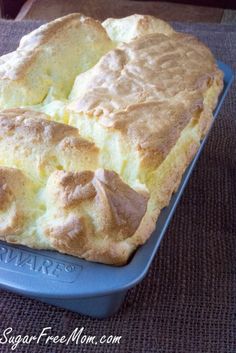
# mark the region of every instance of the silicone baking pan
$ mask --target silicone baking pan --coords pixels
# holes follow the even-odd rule
[[[61,254],[53,251],[42,251],[34,250],[21,246],[10,245],[4,242],[0,242],[0,287],[41,301],[77,312],[94,317],[104,318],[114,313],[118,310],[124,299],[125,295],[129,288],[133,287],[143,279],[146,274],[155,255],[176,207],[203,147],[207,137],[202,142],[198,151],[194,159],[186,171],[178,190],[173,196],[168,207],[163,209],[157,222],[156,229],[148,241],[138,249],[128,264],[121,267],[116,267],[90,262],[70,256]],[[221,95],[216,109],[214,113],[215,119],[233,80],[233,72],[228,66],[221,62],[218,62],[219,67],[224,71],[224,89]]]

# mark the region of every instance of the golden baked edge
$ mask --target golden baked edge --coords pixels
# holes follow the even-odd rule
[[[41,107],[34,106],[37,95],[32,93],[33,100],[29,100],[28,91],[32,90],[30,74],[22,74],[23,61],[20,66],[22,76],[19,81],[7,73],[10,67],[1,67],[2,79],[0,83],[4,93],[4,99],[1,107],[16,108],[9,111],[3,111],[0,115],[1,136],[0,149],[0,178],[1,184],[0,237],[8,242],[17,243],[40,249],[52,249],[93,261],[116,265],[124,265],[136,248],[147,240],[155,228],[156,221],[162,208],[167,206],[173,193],[177,190],[183,174],[199,147],[200,142],[211,126],[212,114],[223,86],[223,77],[221,71],[216,68],[208,74],[211,76],[210,86],[204,91],[200,107],[189,120],[166,155],[157,159],[157,166],[150,171],[146,167],[146,161],[143,166],[145,177],[136,184],[111,164],[103,163],[104,151],[91,136],[87,136],[70,118],[70,102],[61,88],[61,77],[58,83],[54,76],[49,85],[48,77],[42,87],[45,91],[47,85],[53,88],[50,93],[50,107],[55,103],[63,106],[62,115],[50,108],[48,113],[47,103]],[[133,15],[128,18],[116,20],[110,19],[102,23],[108,33],[108,37],[96,20],[95,28],[101,30],[101,43],[98,49],[101,58],[122,42],[129,43],[134,40],[157,33],[168,37],[176,34],[169,25],[162,21],[149,16]],[[36,38],[47,35],[40,41],[41,49],[47,40],[51,49],[50,40],[53,30],[53,23],[41,31],[36,32]],[[43,50],[37,49],[33,54],[36,69],[40,71],[45,61]],[[79,30],[85,20],[82,15],[71,15],[72,27]],[[18,101],[12,103],[8,98],[16,88],[22,89],[23,101],[18,94]],[[92,61],[89,67],[78,66],[77,74],[86,75],[87,70],[97,65]],[[12,60],[10,73],[19,71]],[[26,60],[30,60],[31,50],[26,48]],[[68,92],[72,87],[74,77],[70,79]],[[71,19],[67,16],[65,22],[67,26]],[[93,19],[86,22],[93,27]],[[99,40],[92,35],[90,40]],[[38,109],[49,114],[38,113]],[[67,36],[71,36],[69,27]],[[17,109],[23,105],[25,109]],[[31,46],[31,39],[27,45]],[[75,49],[75,56],[79,53]]]

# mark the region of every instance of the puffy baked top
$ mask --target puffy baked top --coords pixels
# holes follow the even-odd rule
[[[114,46],[104,29],[98,21],[84,16],[80,14],[72,14],[44,25],[25,36],[21,40],[19,46],[16,51],[5,55],[0,58],[0,78],[1,82],[0,89],[0,106],[4,108],[18,107],[24,105],[35,104],[40,103],[49,95],[54,98],[62,99],[67,97],[73,84],[76,75],[92,67],[100,58],[104,54]],[[11,94],[14,89],[14,95]]]
[[[103,23],[79,14],[72,14],[44,25],[22,38],[16,51],[0,57],[0,239],[42,249],[53,249],[89,260],[118,265],[126,263],[133,251],[147,240],[155,227],[156,220],[162,208],[167,205],[173,192],[177,189],[182,175],[198,148],[200,141],[211,125],[213,111],[223,84],[222,72],[218,69],[211,51],[193,36],[177,32],[167,23],[151,16],[135,15],[120,19],[107,19]]]
[[[77,78],[69,98],[73,101],[69,106],[70,110],[81,115],[86,114],[88,120],[93,119],[106,129],[116,131],[127,141],[141,154],[140,158],[145,158],[148,163],[154,163],[155,168],[165,158],[180,136],[181,132],[197,111],[203,107],[204,96],[215,80],[221,84],[221,74],[209,49],[202,44],[195,38],[189,35],[174,32],[171,36],[158,33],[150,34],[128,43],[120,45],[103,56],[94,67]]]

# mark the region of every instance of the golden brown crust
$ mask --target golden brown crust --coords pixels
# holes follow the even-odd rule
[[[41,179],[47,176],[56,169],[79,170],[89,169],[93,170],[97,168],[98,158],[98,150],[94,144],[80,137],[79,132],[76,128],[48,120],[48,116],[41,113],[19,109],[13,109],[0,112],[0,164],[13,166],[17,168],[19,167],[34,178]]]
[[[113,131],[117,129],[127,141],[138,150],[143,159],[154,167],[161,163],[179,138],[180,133],[190,120],[195,112],[203,107],[204,94],[220,74],[210,51],[194,37],[185,34],[175,33],[170,36],[157,33],[142,37],[128,44],[124,44],[104,55],[97,65],[90,70],[90,78],[81,92],[76,84],[70,96],[75,101],[70,105],[70,109],[78,114],[87,114],[88,118],[92,118],[99,122],[102,126]]]
[[[103,247],[103,254],[106,248],[107,255],[106,256],[110,258],[109,262],[114,262],[111,249],[116,247],[119,243],[132,236],[137,230],[146,211],[148,198],[146,195],[142,195],[136,192],[123,182],[115,172],[107,171],[100,169],[94,172],[68,173],[62,171],[58,171],[53,173],[48,180],[46,192],[47,196],[47,207],[50,211],[50,217],[48,222],[45,214],[44,229],[44,233],[50,240],[54,248],[62,252],[87,257],[87,253],[91,254],[98,251],[99,248]]]
[[[30,213],[27,208],[29,201],[32,196],[32,185],[30,181],[24,175],[21,171],[13,168],[8,168],[0,167],[0,205],[0,237],[9,241],[11,241],[11,236],[17,235],[21,234],[26,226],[28,220],[30,216]]]

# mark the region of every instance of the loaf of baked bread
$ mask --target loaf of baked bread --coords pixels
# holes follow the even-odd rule
[[[218,69],[211,51],[193,36],[177,32],[168,23],[150,16],[134,15],[120,19],[108,19],[102,23],[79,14],[72,14],[44,25],[22,38],[18,50],[0,57],[0,239],[34,248],[55,250],[90,260],[117,265],[126,264],[133,251],[150,237],[162,208],[168,205],[171,195],[177,189],[186,168],[197,151],[201,140],[209,129],[212,122],[212,114],[223,86],[223,73]]]

